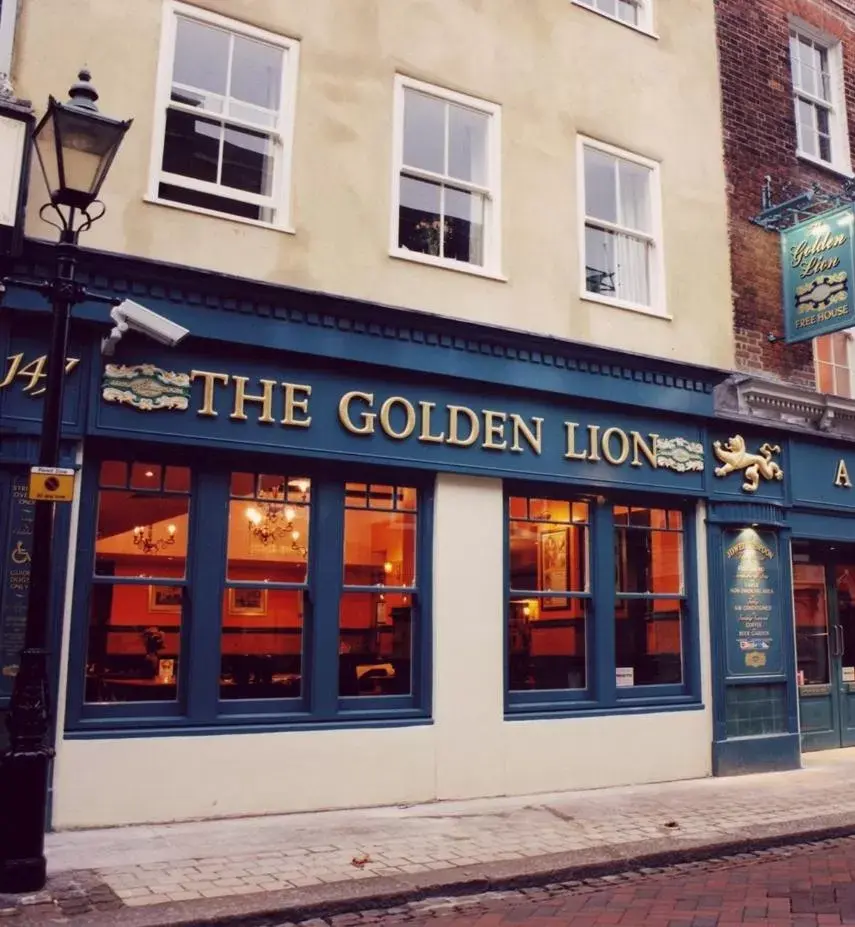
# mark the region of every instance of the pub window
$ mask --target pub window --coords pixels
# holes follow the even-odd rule
[[[564,690],[585,689],[587,684],[587,622],[590,594],[588,590],[588,502],[512,496],[509,500],[509,545],[510,585],[508,621],[509,647],[508,682],[511,691],[546,689]]]
[[[187,557],[190,526],[190,471],[185,467],[106,461],[100,466],[94,570],[89,599],[84,701],[92,703],[113,702],[176,701],[185,674],[181,656],[181,641],[187,579]]]
[[[819,336],[813,340],[817,391],[823,393],[852,399],[852,364],[850,356],[852,345],[852,329]]]
[[[507,524],[506,708],[510,716],[552,715],[563,712],[621,711],[701,704],[694,583],[687,577],[695,556],[694,525],[686,509],[620,503],[601,497],[559,499],[534,491],[529,494],[513,492],[506,498]]]
[[[408,695],[412,693],[413,634],[418,594],[416,562],[417,548],[417,491],[411,487],[347,482],[345,489],[344,536],[344,587],[340,601],[339,624],[339,696]]]
[[[624,506],[615,506],[613,510],[615,529],[616,593],[615,622],[616,678],[618,687],[681,684],[683,680],[682,649],[683,600],[685,596],[683,569],[683,520],[681,511]]]
[[[339,475],[282,465],[279,457],[273,465],[242,468],[208,460],[194,467],[110,459],[84,466],[83,492],[94,504],[81,506],[80,549],[76,570],[67,720],[70,730],[135,730],[139,727],[351,723],[424,718],[429,715],[429,626],[431,498],[430,484],[404,480],[370,481],[369,470]]]
[[[652,25],[652,8],[653,0],[573,0],[578,4],[589,8],[609,18],[645,31],[651,31]]]
[[[308,578],[311,481],[308,477],[234,472],[230,479],[226,581],[223,596],[221,635],[220,697],[224,699],[300,697],[302,691],[304,618]]]

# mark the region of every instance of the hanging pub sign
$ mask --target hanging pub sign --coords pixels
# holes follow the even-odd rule
[[[855,220],[855,206],[850,204],[812,218],[783,231],[781,236],[784,322],[786,343],[794,343],[855,326],[855,295],[852,288],[855,275],[855,251],[853,247],[853,224]]]

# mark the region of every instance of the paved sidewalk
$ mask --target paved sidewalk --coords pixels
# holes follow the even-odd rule
[[[298,916],[433,892],[440,893],[577,870],[581,867],[605,866],[658,854],[673,855],[713,851],[726,845],[836,829],[855,831],[855,749],[809,755],[802,771],[510,798],[58,833],[47,840],[50,879],[47,891],[22,899],[5,898],[9,915],[15,907],[15,922],[151,925],[204,923],[215,917],[280,911]]]

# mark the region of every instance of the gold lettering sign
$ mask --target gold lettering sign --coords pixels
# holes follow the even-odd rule
[[[0,390],[8,388],[18,377],[26,382],[21,391],[33,398],[45,393],[45,385],[40,385],[47,375],[47,355],[42,355],[26,363],[24,353],[19,353],[7,357],[8,365],[0,383]],[[80,358],[66,358],[65,374],[69,374],[78,366]]]
[[[841,458],[836,467],[834,482],[835,486],[843,488],[851,488],[852,486],[845,460]]]

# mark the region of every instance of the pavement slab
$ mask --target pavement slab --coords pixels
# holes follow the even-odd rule
[[[36,903],[16,896],[0,896],[0,910],[20,923],[53,923],[161,925],[213,923],[213,918],[258,917],[279,911],[306,918],[316,913],[343,913],[379,903],[386,907],[431,895],[459,895],[501,886],[572,880],[575,874],[604,875],[640,861],[655,865],[799,839],[855,833],[855,752],[855,748],[808,755],[802,770],[718,779],[706,779],[609,789],[314,813],[62,832],[47,836],[49,884]]]

